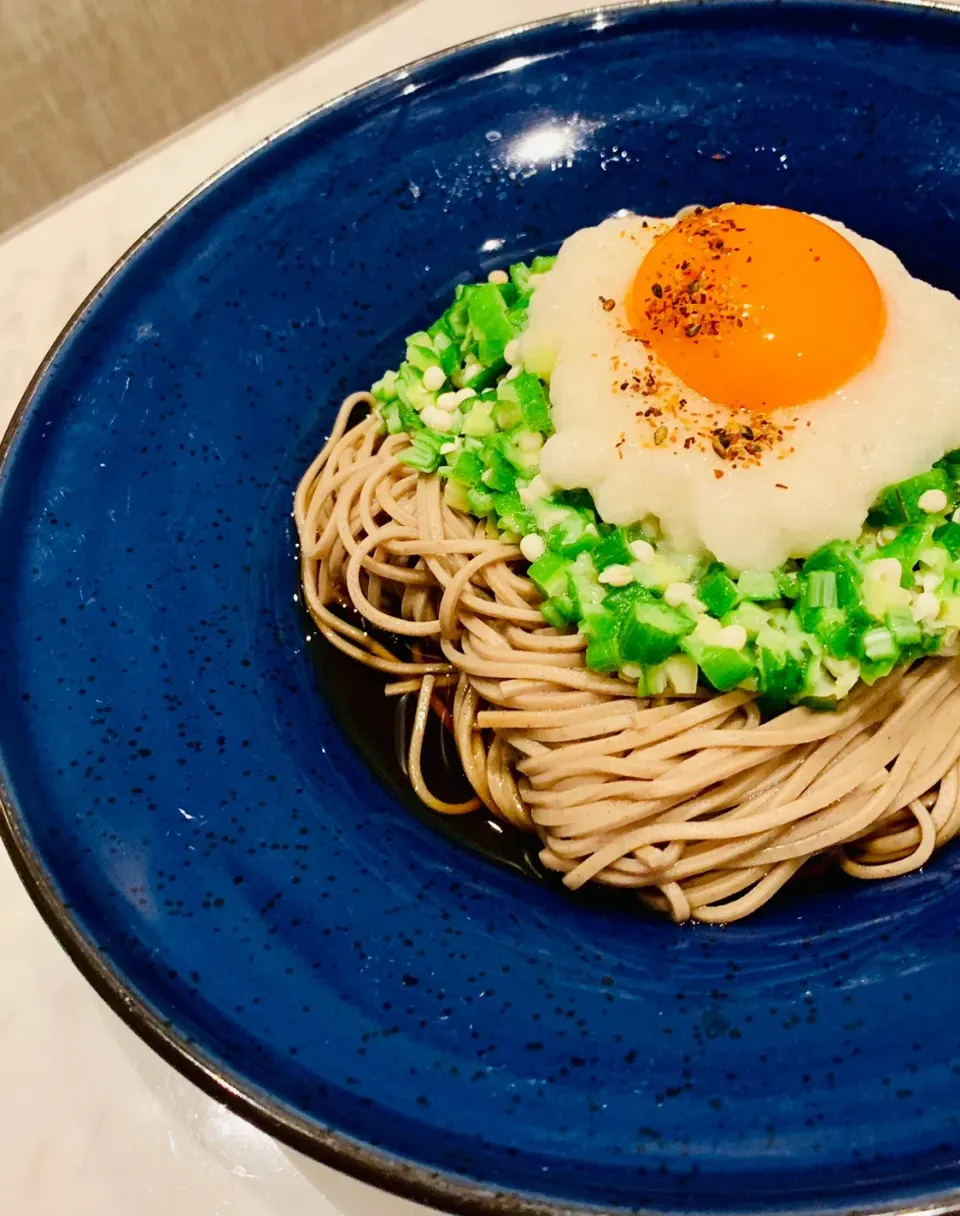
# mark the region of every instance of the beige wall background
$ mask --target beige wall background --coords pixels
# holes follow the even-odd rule
[[[272,75],[397,6],[403,0],[0,0],[0,232],[24,219]]]

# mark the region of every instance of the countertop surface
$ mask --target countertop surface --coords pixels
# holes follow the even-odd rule
[[[0,850],[0,1172],[3,1178],[2,1210],[21,1216],[171,1216],[414,1216],[427,1210],[375,1191],[287,1150],[200,1093],[145,1047],[100,1001],[61,951],[20,886],[8,859]],[[87,292],[143,230],[207,176],[273,131],[344,90],[423,55],[500,28],[564,12],[576,5],[556,0],[488,0],[481,6],[462,0],[420,0],[211,117],[0,242],[0,424],[5,428],[36,366]]]

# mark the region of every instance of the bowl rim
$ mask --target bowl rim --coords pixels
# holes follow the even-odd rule
[[[41,917],[78,971],[119,1018],[168,1064],[208,1096],[286,1146],[373,1187],[458,1216],[623,1216],[623,1212],[512,1191],[433,1169],[372,1146],[296,1113],[206,1054],[130,986],[78,924],[30,842],[26,824],[5,778],[0,772],[0,843],[5,847],[17,875]],[[545,18],[524,22],[441,49],[372,78],[308,110],[262,138],[209,175],[152,223],[118,258],[85,295],[51,345],[23,393],[0,442],[0,477],[36,396],[58,356],[97,299],[143,248],[199,198],[248,161],[305,125],[348,104],[376,98],[390,85],[401,86],[412,73],[441,68],[450,60],[510,43],[524,35],[565,28],[603,31],[624,18],[667,9],[727,8],[731,9],[844,8],[854,11],[903,10],[917,14],[936,12],[960,22],[960,0],[611,0]],[[851,1203],[827,1209],[821,1206],[789,1209],[789,1216],[953,1216],[960,1213],[960,1188],[911,1199],[867,1206]],[[635,1216],[668,1216],[667,1212],[637,1208]]]

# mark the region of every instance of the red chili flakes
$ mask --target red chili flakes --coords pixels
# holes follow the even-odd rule
[[[694,341],[721,336],[723,330],[743,325],[739,306],[731,299],[721,267],[715,265],[727,255],[737,251],[737,246],[729,243],[729,233],[740,231],[735,221],[721,212],[706,213],[706,219],[695,218],[690,236],[703,240],[706,248],[696,259],[685,257],[664,273],[651,286],[645,312],[653,330],[661,334],[679,331],[688,339]],[[691,224],[689,219],[680,223]]]
[[[611,298],[607,298],[602,295],[598,297],[604,312],[611,312],[615,307],[615,300]]]
[[[738,462],[747,465],[757,465],[765,454],[775,449],[784,441],[784,430],[766,416],[743,411],[744,420],[735,417],[702,433],[702,437],[708,441],[714,452],[721,460]]]
[[[782,483],[775,483],[776,488],[787,490],[788,486]]]
[[[721,162],[726,160],[726,154],[720,153],[719,152],[712,154],[711,159],[716,162]]]
[[[724,470],[714,468],[713,474],[716,479],[722,479],[724,475]]]

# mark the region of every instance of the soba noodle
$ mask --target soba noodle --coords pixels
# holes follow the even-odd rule
[[[588,670],[581,636],[546,625],[519,550],[476,520],[444,505],[440,478],[420,474],[400,461],[408,437],[386,435],[375,413],[350,426],[355,411],[374,402],[361,392],[344,401],[329,440],[303,477],[294,500],[306,604],[321,634],[336,647],[387,676],[386,695],[417,694],[416,710],[409,748],[409,776],[419,798],[439,814],[464,814],[485,806],[497,817],[541,838],[540,859],[574,891],[589,881],[633,889],[651,906],[676,921],[730,922],[754,913],[812,858],[823,855],[857,879],[883,879],[917,869],[960,830],[960,659],[927,659],[857,691],[833,714],[795,707],[765,722],[750,692],[639,700],[626,683]],[[451,728],[474,798],[454,805],[436,798],[424,783],[421,760],[425,729],[439,689],[454,689]],[[398,655],[335,610],[351,605],[368,625],[407,643],[408,658]]]

